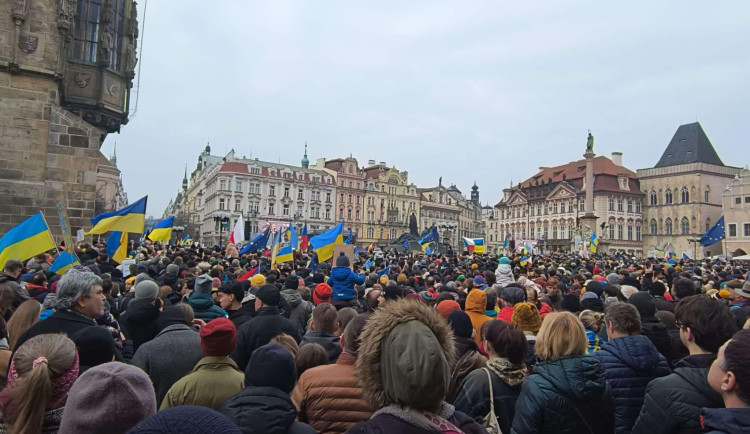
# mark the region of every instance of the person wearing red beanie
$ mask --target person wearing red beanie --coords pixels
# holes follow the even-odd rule
[[[454,311],[461,310],[460,305],[456,301],[450,300],[444,300],[438,303],[436,308],[441,317],[447,320],[449,315]]]
[[[237,337],[237,331],[232,321],[226,318],[217,318],[206,324],[200,331],[201,345],[205,355],[196,365],[194,369],[170,388],[161,404],[160,410],[182,405],[194,405],[206,407],[218,410],[231,397],[243,389],[244,385],[244,373],[238,369],[237,365],[229,356],[235,348]]]
[[[315,288],[313,292],[313,301],[316,306],[322,303],[330,303],[332,295],[332,290],[331,286],[325,283],[319,283]]]

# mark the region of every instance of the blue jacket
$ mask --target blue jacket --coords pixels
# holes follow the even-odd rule
[[[596,352],[592,355],[603,363],[605,370],[605,375],[611,388],[615,404],[615,425],[616,433],[621,434],[630,433],[642,407],[647,385],[653,379],[665,376],[671,372],[666,358],[660,354],[648,337],[641,335],[634,335],[610,340],[603,345],[600,351]]]
[[[195,317],[204,321],[208,322],[216,318],[228,316],[225,311],[216,305],[211,294],[192,292],[188,300],[188,304],[193,308]]]
[[[701,411],[702,428],[705,433],[716,434],[732,434],[745,432],[750,426],[750,409],[731,408],[727,409],[723,408],[713,409],[704,407]]]
[[[332,300],[349,300],[356,299],[357,295],[353,285],[359,285],[364,283],[365,279],[365,274],[358,275],[352,271],[349,267],[334,267],[328,280],[327,284],[331,286],[332,290]]]

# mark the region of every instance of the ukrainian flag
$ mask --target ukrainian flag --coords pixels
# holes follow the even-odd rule
[[[334,245],[339,244],[343,244],[343,230],[344,220],[331,229],[310,239],[310,242],[314,250],[317,254],[319,262],[325,262],[333,256],[334,249]]]
[[[483,238],[478,238],[474,239],[474,252],[477,253],[485,253],[485,249],[484,240]]]
[[[527,257],[525,256],[524,255],[521,259],[520,264],[522,266],[526,266],[528,263]]]
[[[98,215],[91,219],[94,227],[85,234],[102,234],[111,231],[116,231],[138,233],[142,233],[144,229],[147,195],[132,204],[113,212],[105,213]]]
[[[281,236],[281,230],[273,237],[271,248],[271,269],[276,269],[276,256],[280,250]]]
[[[111,259],[118,263],[122,263],[123,260],[127,258],[128,236],[127,232],[112,231],[108,239],[106,250]]]
[[[155,224],[147,238],[153,241],[161,241],[159,242],[168,241],[171,239],[172,229],[174,222],[174,216],[171,216]]]
[[[418,242],[422,248],[422,250],[426,252],[427,248],[430,243],[436,243],[439,241],[439,237],[437,229],[434,225],[429,232],[421,239]]]
[[[596,233],[593,233],[591,237],[591,246],[590,251],[591,249],[592,253],[596,253],[598,248],[599,240],[598,235],[597,237]]]
[[[59,275],[63,275],[66,271],[76,265],[81,265],[75,253],[71,252],[63,251],[58,256],[53,262],[50,267],[49,271],[55,273]]]
[[[192,237],[189,235],[187,235],[183,238],[182,243],[183,245],[186,244],[192,243]]]
[[[41,212],[39,212],[10,230],[0,238],[0,269],[3,268],[7,260],[12,259],[26,260],[38,254],[54,249],[56,246],[52,238],[45,220]]]

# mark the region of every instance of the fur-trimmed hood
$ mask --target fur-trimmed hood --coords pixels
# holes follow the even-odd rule
[[[416,369],[435,369],[439,371],[440,364],[447,362],[446,369],[454,364],[455,356],[452,330],[445,320],[432,308],[416,300],[403,299],[396,301],[390,301],[375,311],[362,333],[359,354],[355,366],[359,385],[362,389],[365,400],[376,410],[391,404],[398,404],[410,406],[417,402],[420,407],[438,408],[445,396],[422,396],[419,390],[414,390],[409,402],[395,402],[384,389],[382,348],[386,341],[390,342],[394,341],[394,336],[389,336],[396,326],[416,321],[422,323],[435,337],[444,357],[431,351],[410,351],[408,347],[398,354],[392,355],[399,358],[398,366],[404,369],[397,375],[404,375],[404,384],[413,383]],[[445,380],[443,395],[447,392],[449,375],[447,379],[435,378],[430,385],[424,387],[440,388],[440,382]],[[424,326],[416,327],[399,327],[398,333],[402,332],[411,333],[415,328],[424,330]],[[423,378],[424,372],[419,372]],[[391,372],[391,378],[395,373]]]

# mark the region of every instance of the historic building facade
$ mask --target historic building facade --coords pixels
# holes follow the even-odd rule
[[[99,149],[108,133],[119,131],[120,126],[127,123],[130,91],[135,73],[138,26],[134,1],[38,0],[0,0],[0,201],[6,205],[0,212],[0,234],[42,209],[54,235],[61,234],[55,203],[59,197],[65,201],[72,230],[91,227],[90,218],[94,216],[101,153]]]
[[[576,235],[590,236],[595,231],[601,240],[600,248],[604,251],[623,251],[627,253],[640,255],[642,251],[643,221],[642,217],[643,197],[636,174],[622,165],[622,153],[616,152],[610,158],[599,156],[593,158],[593,210],[597,217],[596,228],[584,228],[581,219],[585,214],[585,191],[590,186],[585,185],[586,160],[580,160],[553,167],[540,167],[537,173],[519,184],[503,190],[503,197],[497,205],[492,217],[494,229],[489,229],[488,234],[501,246],[507,238],[512,246],[516,240],[533,240],[543,251],[570,251],[575,249],[573,241]]]
[[[121,173],[117,166],[116,150],[109,160],[100,152],[97,168],[96,198],[95,205],[95,214],[117,210],[128,204],[128,199],[123,185]]]
[[[398,170],[394,167],[388,168],[384,162],[377,164],[371,159],[365,169],[365,219],[363,223],[363,232],[360,237],[361,243],[365,244],[373,242],[383,244],[396,239],[405,232],[409,232],[411,222],[418,232],[419,212],[419,194],[415,185],[408,180],[408,172]]]
[[[355,235],[356,243],[360,244],[359,240],[363,234],[363,223],[365,219],[365,172],[360,168],[356,159],[350,156],[346,158],[339,158],[317,162],[314,168],[318,169],[323,168],[334,176],[337,186],[336,212],[338,221],[344,220],[345,237],[351,230]]]
[[[461,214],[462,211],[458,203],[442,183],[442,178],[437,186],[430,188],[418,188],[417,190],[420,196],[420,234],[434,226],[438,229],[441,242],[450,245],[454,251],[460,251],[459,227]]]
[[[725,219],[725,232],[726,236],[725,243],[728,251],[733,257],[750,254],[750,171],[746,166],[731,182],[724,190],[722,197],[722,214]]]
[[[722,216],[722,195],[725,189],[740,172],[740,168],[725,166],[698,122],[679,126],[659,160],[653,168],[638,170],[641,190],[645,198],[644,211],[644,249],[663,248],[668,242],[679,257],[683,251],[691,251],[699,257],[706,255],[716,255],[724,252],[723,243],[717,243],[702,250],[697,240]]]

